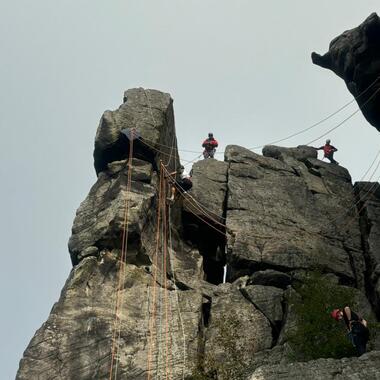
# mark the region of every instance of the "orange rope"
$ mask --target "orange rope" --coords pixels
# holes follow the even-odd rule
[[[166,175],[170,177],[174,183],[174,185],[178,188],[179,192],[183,198],[187,200],[195,209],[199,211],[206,217],[215,223],[219,225],[224,228],[228,227],[224,224],[216,220],[214,217],[210,216],[210,214],[211,213],[213,213],[216,217],[217,215],[209,209],[210,212],[209,214],[206,210],[197,200],[188,194],[188,196],[186,196],[182,193],[185,191],[179,184],[170,174],[167,170],[168,169],[165,169],[166,173]]]
[[[168,300],[167,277],[167,222],[166,203],[164,203],[163,208],[163,245],[164,245],[163,249],[164,253],[163,258],[164,262],[162,274],[163,278],[165,299],[165,354],[165,362],[166,380],[168,380],[168,335],[169,331],[168,316]],[[163,190],[164,198],[166,200],[166,194],[167,184],[166,182]]]
[[[156,287],[157,279],[158,263],[159,241],[160,224],[161,214],[162,190],[162,185],[163,177],[164,176],[160,175],[159,189],[158,194],[157,220],[156,235],[156,248],[154,256],[154,273],[152,277],[153,297],[153,311],[152,318],[150,318],[149,328],[150,330],[150,341],[148,353],[148,366],[147,370],[148,380],[152,379],[151,378],[152,353],[154,348],[154,344],[153,335],[154,331],[153,330],[155,326],[156,306]]]
[[[129,150],[128,167],[127,186],[125,204],[125,208],[123,224],[122,243],[119,274],[116,300],[115,305],[115,318],[112,338],[111,359],[110,372],[109,379],[112,380],[114,361],[116,361],[115,366],[115,380],[117,375],[118,358],[117,357],[120,342],[121,324],[121,318],[117,316],[120,311],[123,302],[123,298],[119,293],[122,287],[123,281],[125,278],[125,265],[127,249],[128,233],[128,224],[129,202],[129,195],[131,191],[132,174],[133,144],[133,129],[132,131]],[[116,336],[118,336],[117,343],[116,342]]]

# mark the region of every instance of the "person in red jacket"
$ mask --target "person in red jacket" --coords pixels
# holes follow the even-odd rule
[[[369,339],[369,331],[366,320],[362,318],[357,314],[348,306],[347,306],[342,309],[336,309],[331,312],[331,316],[336,320],[339,321],[343,320],[346,326],[348,332],[347,337],[355,347],[359,357],[366,352],[366,346]]]
[[[334,146],[330,145],[331,140],[330,139],[326,140],[326,144],[323,146],[315,149],[319,150],[323,150],[324,152],[324,157],[325,157],[330,160],[331,163],[335,164],[339,164],[333,157],[334,154],[337,150]]]
[[[210,133],[209,132],[208,137],[202,144],[203,149],[204,147],[203,155],[205,159],[212,158],[214,158],[215,153],[218,146],[218,143],[216,139],[214,139],[213,134],[214,133]]]

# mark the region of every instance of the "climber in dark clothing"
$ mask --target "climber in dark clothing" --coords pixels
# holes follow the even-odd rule
[[[214,158],[215,153],[218,146],[218,143],[216,139],[214,139],[213,134],[214,133],[210,133],[209,132],[208,137],[202,144],[203,149],[204,147],[203,155],[205,159],[212,158]]]
[[[357,350],[358,356],[360,356],[366,352],[366,345],[369,339],[369,332],[366,320],[358,316],[355,312],[351,310],[349,306],[347,306],[342,309],[335,309],[331,314],[332,317],[338,321],[344,320],[346,326],[348,331],[348,337]]]
[[[192,187],[193,186],[191,176],[190,176],[186,174],[184,166],[181,165],[181,166],[178,172],[174,172],[170,173],[171,179],[171,197],[167,199],[170,202],[174,202],[177,191],[177,187],[181,193],[187,193]],[[176,173],[180,175],[180,179],[176,181],[175,177]]]
[[[334,152],[338,151],[336,150],[338,149],[331,145],[330,144],[331,140],[330,139],[326,140],[326,144],[323,146],[315,149],[319,150],[323,150],[324,152],[324,157],[325,157],[330,160],[331,163],[336,164],[340,164],[333,158]]]

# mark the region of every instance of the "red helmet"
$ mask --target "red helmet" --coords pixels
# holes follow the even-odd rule
[[[331,312],[331,316],[336,320],[339,321],[340,313],[340,309],[335,309]]]

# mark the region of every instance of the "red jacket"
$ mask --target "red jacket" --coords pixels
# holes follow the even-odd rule
[[[216,148],[217,146],[218,148],[218,143],[216,139],[212,138],[212,139],[207,138],[209,139],[204,140],[203,144],[202,142],[202,147],[206,149],[207,150],[211,150]]]
[[[332,153],[337,151],[337,150],[334,146],[326,144],[325,145],[317,149],[319,150],[323,149],[324,153],[325,156],[329,156]]]

